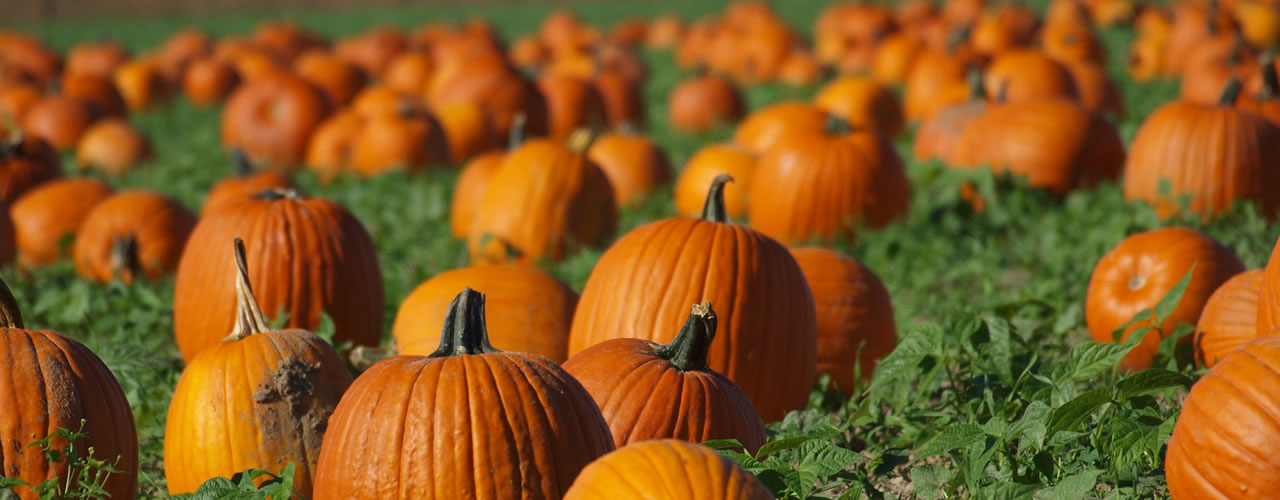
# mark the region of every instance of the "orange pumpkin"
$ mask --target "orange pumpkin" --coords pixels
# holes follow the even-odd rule
[[[1243,345],[1260,337],[1257,326],[1259,297],[1264,277],[1264,269],[1256,269],[1243,272],[1232,277],[1215,290],[1205,304],[1197,324],[1195,341],[1196,366],[1210,368]]]
[[[385,114],[368,118],[361,127],[352,145],[350,166],[353,171],[368,177],[379,175],[397,169],[412,172],[427,168],[447,165],[449,161],[448,143],[437,119],[429,113],[407,110],[399,114]]]
[[[624,124],[630,124],[636,127],[644,127],[647,122],[647,106],[642,95],[640,85],[619,71],[602,71],[592,80],[592,84],[601,97],[603,103],[606,122],[609,127],[618,127]]]
[[[238,148],[231,151],[232,162],[235,170],[235,175],[220,181],[211,188],[207,194],[201,209],[201,214],[207,214],[229,201],[249,198],[271,189],[290,189],[294,187],[290,178],[284,173],[274,170],[259,171]]]
[[[1239,23],[1242,36],[1255,46],[1264,47],[1269,47],[1280,44],[1280,11],[1275,4],[1253,0],[1235,2],[1234,11],[1235,20]]]
[[[422,102],[387,85],[375,84],[366,87],[357,93],[348,107],[339,113],[349,111],[366,118],[389,114],[399,114],[407,110],[419,111],[424,108]]]
[[[650,21],[646,35],[645,43],[646,47],[652,50],[661,50],[673,48],[684,36],[685,28],[684,22],[677,16],[670,14],[662,14]]]
[[[495,130],[509,130],[515,115],[522,113],[526,116],[526,126],[530,133],[536,135],[546,134],[548,127],[548,104],[534,84],[521,77],[500,54],[489,54],[462,60],[442,60],[440,67],[434,72],[426,93],[427,101],[434,109],[463,101],[470,101],[482,107]]]
[[[868,78],[848,76],[835,80],[821,89],[814,99],[815,105],[830,114],[844,119],[852,128],[869,128],[891,138],[900,134],[904,127],[903,110],[895,95],[888,89]]]
[[[905,82],[916,60],[926,47],[919,39],[906,33],[900,32],[886,36],[877,46],[871,68],[871,74],[874,80],[883,85],[897,85]]]
[[[405,52],[409,46],[409,41],[405,34],[397,27],[389,25],[379,25],[371,28],[361,35],[340,41],[334,48],[334,54],[339,58],[357,67],[361,72],[374,77],[385,77],[386,73],[397,57]]]
[[[1070,73],[1060,64],[1042,52],[1029,49],[1021,49],[1002,52],[995,57],[985,71],[985,82],[987,94],[1003,102],[1018,102],[1054,98],[1075,99],[1076,93]]]
[[[676,130],[699,132],[706,132],[719,125],[734,123],[741,119],[745,112],[745,106],[742,96],[734,85],[725,79],[714,76],[699,76],[679,82],[669,95],[667,107],[669,124]]]
[[[20,123],[26,111],[41,98],[41,92],[33,85],[25,83],[8,85],[0,85],[0,117],[7,117]]]
[[[46,96],[32,104],[22,117],[21,128],[25,134],[41,139],[61,152],[74,149],[81,136],[93,121],[93,114],[89,106],[79,99],[63,96]]]
[[[457,289],[470,287],[485,294],[487,306],[486,325],[490,332],[491,341],[503,350],[538,354],[558,363],[563,363],[567,357],[567,348],[570,325],[578,298],[577,293],[550,275],[528,266],[502,265],[466,267],[441,273],[417,286],[405,299],[398,310],[392,329],[398,354],[424,356],[431,354],[440,343],[439,331],[443,328],[445,315]]]
[[[98,121],[88,128],[82,136],[76,149],[76,163],[80,169],[94,168],[116,176],[123,174],[150,160],[152,153],[151,145],[145,136],[128,122],[117,117]]]
[[[357,66],[317,48],[306,52],[295,59],[292,67],[295,74],[313,85],[325,95],[331,108],[337,108],[346,105],[367,82],[365,75]]]
[[[583,127],[595,130],[602,128],[606,121],[604,102],[602,97],[589,81],[574,77],[555,74],[545,74],[537,80],[537,88],[546,100],[548,120],[548,138],[558,141],[564,141],[576,130]]]
[[[888,292],[876,274],[856,260],[834,251],[821,248],[799,248],[791,251],[805,276],[813,295],[817,313],[818,346],[817,373],[829,375],[834,385],[848,392],[855,388],[854,377],[869,380],[880,359],[892,352],[896,345],[897,335],[892,303]]]
[[[133,60],[124,63],[117,67],[113,75],[113,81],[131,112],[143,111],[167,102],[171,96],[171,89],[153,62],[141,60]]]
[[[672,178],[672,168],[665,152],[649,138],[625,130],[619,133],[605,134],[595,140],[588,149],[587,156],[593,162],[605,173],[614,192],[614,199],[620,207],[635,203],[662,186],[670,182]]]
[[[129,59],[129,50],[118,42],[107,40],[97,42],[88,42],[77,44],[67,52],[63,69],[64,74],[87,74],[109,79],[117,67]]]
[[[19,265],[26,268],[33,268],[51,265],[64,255],[64,249],[60,247],[64,239],[75,235],[92,209],[112,194],[112,189],[104,183],[90,179],[58,179],[44,183],[25,193],[10,206],[9,211],[14,229]]]
[[[707,355],[716,333],[717,318],[709,303],[695,305],[684,325],[669,344],[661,345],[645,340],[620,338],[604,341],[578,353],[562,364],[565,370],[579,380],[599,406],[618,447],[649,440],[673,438],[698,443],[714,439],[737,439],[747,451],[754,453],[765,441],[764,427],[745,393],[727,377],[707,367]]]
[[[584,287],[572,326],[569,349],[570,357],[610,338],[634,338],[658,342],[670,342],[688,304],[706,302],[722,304],[718,337],[712,344],[708,358],[708,367],[727,376],[742,388],[765,421],[780,420],[788,411],[806,406],[809,389],[815,380],[816,322],[812,295],[794,258],[783,246],[757,231],[730,223],[723,200],[723,187],[731,178],[722,175],[711,185],[702,218],[670,218],[644,225],[623,236],[601,256]],[[653,283],[668,283],[662,290],[654,290]]]
[[[138,279],[156,280],[172,271],[176,266],[196,220],[196,216],[176,201],[161,194],[145,191],[126,191],[114,195],[96,204],[83,221],[75,237],[73,255],[78,273],[86,279],[105,283],[118,278],[127,285]]]
[[[305,162],[307,168],[317,173],[321,181],[327,183],[351,165],[352,153],[356,141],[368,118],[346,108],[331,115],[318,125],[308,141]]]
[[[964,136],[969,124],[985,113],[989,106],[980,71],[974,68],[969,74],[969,99],[965,102],[945,107],[939,110],[918,128],[913,146],[913,158],[920,163],[934,158],[944,160],[952,157],[956,145]]]
[[[433,112],[446,139],[450,165],[458,165],[479,153],[492,147],[495,142],[495,134],[482,108],[471,102],[463,102],[434,109]]]
[[[184,94],[189,101],[198,106],[205,107],[213,106],[226,98],[240,84],[240,79],[232,66],[224,62],[209,58],[193,60],[186,68],[182,78],[182,87]]]
[[[62,62],[57,52],[47,46],[38,40],[28,35],[12,31],[1,31],[0,36],[0,67],[8,67],[30,76],[39,85],[48,84],[54,80],[61,68]]]
[[[384,84],[395,90],[408,95],[420,95],[424,92],[434,70],[435,62],[427,51],[406,51],[393,58],[386,69],[383,80]]]
[[[63,96],[80,100],[88,106],[93,117],[123,117],[126,113],[126,105],[122,97],[110,79],[86,73],[70,73],[64,75],[60,83],[60,91]]]
[[[734,144],[755,155],[763,154],[788,134],[797,133],[820,133],[825,129],[828,118],[827,112],[815,105],[800,101],[782,101],[752,112],[738,126],[733,137]],[[701,186],[696,196],[699,205],[705,195],[706,186]]]
[[[1096,113],[1108,113],[1114,117],[1125,117],[1125,104],[1119,90],[1108,75],[1105,66],[1088,62],[1074,62],[1063,64],[1072,78],[1078,101],[1087,109]]]
[[[10,204],[26,191],[39,184],[62,176],[60,157],[46,142],[36,137],[28,137],[16,131],[5,132],[0,129],[0,134],[6,137],[0,144],[0,204]]]
[[[739,500],[766,500],[775,498],[756,477],[729,459],[704,446],[679,440],[664,439],[636,443],[605,455],[585,468],[564,496],[564,500],[583,500],[601,498],[621,500],[641,500],[655,498],[674,500],[730,499]]]
[[[1099,342],[1114,342],[1113,333],[1145,309],[1152,309],[1191,270],[1192,276],[1180,302],[1164,323],[1154,325],[1149,311],[1147,317],[1129,326],[1119,337],[1122,341],[1139,328],[1150,326],[1159,328],[1149,333],[1124,357],[1119,366],[1125,372],[1141,371],[1149,367],[1164,336],[1171,334],[1179,323],[1196,324],[1211,293],[1231,277],[1244,271],[1244,266],[1234,252],[1211,238],[1191,229],[1173,227],[1141,233],[1126,238],[1098,261],[1090,279],[1086,300],[1085,320],[1093,339]]]
[[[1180,82],[1180,99],[1208,104],[1215,103],[1222,90],[1233,77],[1242,81],[1254,80],[1259,71],[1259,55],[1239,37],[1224,38],[1219,37],[1207,40],[1196,46],[1187,54],[1183,56],[1186,60]]]
[[[677,179],[674,191],[675,204],[678,214],[690,217],[695,217],[703,213],[708,191],[719,176],[726,175],[735,180],[731,183],[722,187],[726,213],[729,218],[737,218],[747,215],[747,192],[751,184],[752,175],[755,169],[756,156],[744,149],[730,143],[718,143],[705,146],[697,151],[688,161]]]
[[[585,465],[614,448],[608,428],[591,398],[581,385],[557,364],[537,354],[502,352],[490,345],[485,328],[484,295],[467,288],[451,303],[439,347],[431,356],[397,356],[377,363],[354,381],[330,419],[314,482],[316,500],[431,499],[523,495],[535,498],[559,498]],[[434,443],[430,446],[369,446],[389,442]],[[458,450],[487,450],[459,458]],[[361,486],[375,483],[386,489],[375,490]],[[398,464],[418,464],[404,470]],[[473,411],[458,411],[469,405]]]
[[[920,55],[908,74],[904,90],[904,111],[909,120],[922,120],[933,116],[938,110],[951,105],[963,103],[968,97],[967,76],[975,61],[968,52],[960,51],[953,53],[936,50],[927,50]]]
[[[810,86],[819,82],[824,76],[823,69],[813,54],[806,50],[794,49],[788,56],[779,68],[776,80],[781,83],[796,87]]]
[[[321,47],[325,44],[322,37],[290,21],[267,20],[259,24],[251,35],[252,44],[263,48],[281,61],[289,62],[308,49]]]
[[[283,71],[274,71],[243,83],[229,98],[222,114],[221,125],[222,144],[227,148],[238,147],[255,162],[272,167],[292,167],[301,162],[311,133],[329,112],[329,107],[323,94],[303,79]]]

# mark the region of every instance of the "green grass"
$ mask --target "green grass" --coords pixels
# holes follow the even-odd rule
[[[1177,223],[1199,228],[1233,248],[1250,268],[1263,265],[1280,231],[1245,205],[1207,224],[1193,218],[1161,222],[1147,206],[1125,202],[1118,184],[1057,198],[981,172],[954,172],[935,164],[909,164],[914,190],[909,216],[884,231],[863,232],[855,243],[836,245],[877,272],[893,296],[901,345],[865,393],[849,400],[815,389],[812,407],[770,427],[776,443],[756,457],[738,457],[779,493],[803,498],[819,489],[830,496],[863,491],[870,497],[1079,498],[1088,491],[1101,497],[1140,498],[1163,497],[1162,450],[1190,372],[1166,356],[1157,363],[1174,375],[1119,384],[1112,368],[1117,348],[1087,343],[1082,310],[1089,274],[1098,258],[1127,234]],[[115,371],[137,416],[142,451],[141,496],[164,497],[162,445],[167,404],[182,367],[172,336],[172,279],[132,286],[90,284],[78,278],[69,262],[26,275],[0,271],[20,301],[28,325],[62,332],[83,341]],[[447,207],[455,171],[320,184],[308,172],[298,176],[304,191],[341,202],[356,214],[376,241],[387,291],[386,325],[412,287],[439,272],[467,264],[465,246],[449,236]],[[218,143],[218,113],[180,103],[132,118],[156,143],[154,164],[111,182],[120,188],[159,189],[196,210],[209,186],[232,170]],[[286,16],[330,36],[349,35],[381,22],[409,27],[428,21],[487,17],[509,37],[533,30],[548,7],[521,5],[496,7],[424,7],[372,8],[349,12],[289,12]],[[61,48],[106,35],[139,50],[155,45],[179,26],[194,24],[219,35],[249,31],[264,15],[260,11],[187,19],[80,20],[21,26]],[[646,91],[653,123],[648,131],[680,165],[698,146],[728,137],[728,129],[702,136],[671,132],[665,125],[665,94],[683,75],[666,53],[647,53],[652,72]],[[1102,33],[1130,113],[1116,125],[1128,141],[1146,114],[1176,94],[1176,83],[1135,84],[1122,75],[1120,64],[1132,32],[1121,29]],[[576,8],[589,22],[608,23],[629,16],[671,11],[692,17],[716,11],[723,3],[659,1],[582,4]],[[668,189],[622,212],[622,231],[674,213]],[[549,269],[579,291],[601,252],[587,251]],[[806,32],[825,1],[789,0],[777,4],[786,18]],[[783,99],[811,97],[813,89],[764,86],[746,90],[752,108]],[[964,180],[978,180],[991,204],[984,214],[974,214],[955,195]],[[898,142],[906,158],[911,134]],[[1063,418],[1072,408],[1080,411],[1078,420]]]

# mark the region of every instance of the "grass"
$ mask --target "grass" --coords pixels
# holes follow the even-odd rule
[[[909,216],[884,231],[863,232],[856,242],[835,245],[877,271],[892,294],[900,332],[900,346],[867,390],[851,400],[816,388],[811,408],[770,426],[773,443],[755,457],[735,456],[778,493],[795,497],[867,494],[869,498],[1080,498],[1084,496],[1143,498],[1164,496],[1161,452],[1192,371],[1167,356],[1159,361],[1167,379],[1121,382],[1112,368],[1117,347],[1089,343],[1082,310],[1089,275],[1097,259],[1127,234],[1175,223],[1199,228],[1233,248],[1251,269],[1263,265],[1280,230],[1245,205],[1207,224],[1195,218],[1160,221],[1148,207],[1126,202],[1115,183],[1058,198],[985,173],[950,171],[937,164],[909,164],[914,190]],[[142,449],[141,491],[144,498],[165,497],[162,446],[167,403],[182,367],[172,336],[172,278],[133,286],[89,284],[77,277],[69,261],[26,275],[0,270],[23,306],[28,325],[59,331],[83,341],[105,361],[119,379],[136,414]],[[326,186],[306,172],[298,177],[304,191],[344,203],[364,223],[377,244],[387,293],[386,326],[412,287],[437,273],[466,264],[465,245],[449,236],[447,210],[454,170],[410,176],[396,174],[370,180],[343,179]],[[156,143],[154,164],[110,182],[119,187],[160,190],[197,209],[207,188],[232,170],[219,144],[217,112],[179,103],[132,118]],[[533,30],[548,6],[435,7],[416,5],[341,12],[288,12],[283,15],[330,36],[353,34],[382,22],[407,27],[430,21],[485,17],[509,37]],[[249,31],[266,13],[246,12],[197,18],[94,19],[19,26],[63,49],[79,41],[111,36],[138,50],[154,46],[179,26],[197,25],[219,35]],[[679,165],[701,145],[729,137],[728,129],[701,136],[671,132],[665,124],[665,94],[683,75],[666,53],[647,53],[652,75],[646,90],[653,122],[648,131]],[[1128,142],[1147,113],[1176,95],[1176,83],[1136,84],[1124,77],[1120,63],[1132,33],[1119,28],[1102,33],[1130,113],[1116,124]],[[713,12],[723,3],[658,1],[583,4],[574,7],[585,20],[607,24],[627,16],[674,12],[691,17]],[[621,234],[637,225],[674,214],[669,189],[623,211]],[[548,269],[580,291],[600,252],[588,250]],[[753,109],[782,99],[809,99],[815,89],[762,86],[746,90]],[[806,32],[825,1],[789,0],[778,3],[781,14]],[[959,184],[976,179],[990,201],[987,212],[975,214],[956,195]],[[899,141],[900,153],[909,158],[910,133]]]

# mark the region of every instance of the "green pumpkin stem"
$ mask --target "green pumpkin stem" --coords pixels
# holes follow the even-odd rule
[[[978,67],[971,67],[967,72],[966,77],[969,93],[970,100],[985,100],[988,98],[985,87],[982,69]]]
[[[946,48],[947,53],[953,53],[958,50],[961,46],[969,41],[973,27],[973,24],[965,24],[951,29],[947,35]]]
[[[832,114],[828,114],[826,120],[824,128],[826,133],[829,135],[845,135],[851,133],[851,125],[845,118]]]
[[[251,161],[240,147],[238,146],[231,149],[230,154],[237,177],[245,177],[251,175],[256,171],[256,167]]]
[[[1229,107],[1234,105],[1242,88],[1242,84],[1240,80],[1234,77],[1231,77],[1223,89],[1217,102],[1217,106]]]
[[[140,259],[137,238],[133,235],[115,235],[109,256],[113,274],[119,274],[130,282],[135,278],[143,275],[142,267]]]
[[[485,323],[484,295],[467,286],[451,303],[445,318],[439,348],[428,357],[434,358],[502,352],[490,344]]]
[[[703,220],[720,223],[730,223],[731,219],[728,215],[724,199],[724,192],[725,184],[734,180],[729,174],[721,174],[714,178],[708,192],[704,205],[701,217]]]
[[[511,127],[508,133],[508,143],[507,145],[509,150],[515,150],[525,142],[526,136],[527,115],[523,112],[517,112],[513,117]]]
[[[16,300],[4,281],[0,279],[0,328],[23,328],[23,323],[19,309]]]
[[[709,302],[693,305],[690,315],[679,332],[671,343],[659,347],[654,351],[657,356],[670,362],[678,369],[682,371],[708,371],[707,358],[710,346],[715,336],[717,325],[717,318]]]
[[[234,242],[234,256],[237,269],[236,280],[237,310],[235,323],[232,332],[223,341],[238,341],[255,334],[267,332],[270,328],[265,319],[250,284],[248,272],[245,246],[242,239],[236,238]]]

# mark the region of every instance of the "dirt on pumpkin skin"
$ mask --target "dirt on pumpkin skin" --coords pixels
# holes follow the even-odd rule
[[[271,383],[261,383],[253,397],[256,403],[264,405],[272,405],[283,402],[288,409],[288,417],[294,424],[294,434],[313,442],[306,443],[307,449],[319,450],[320,440],[335,406],[331,405],[326,406],[315,397],[314,376],[320,368],[319,362],[310,362],[291,356],[280,361],[276,370],[271,373]],[[278,420],[277,409],[269,406],[265,411],[273,420]]]

